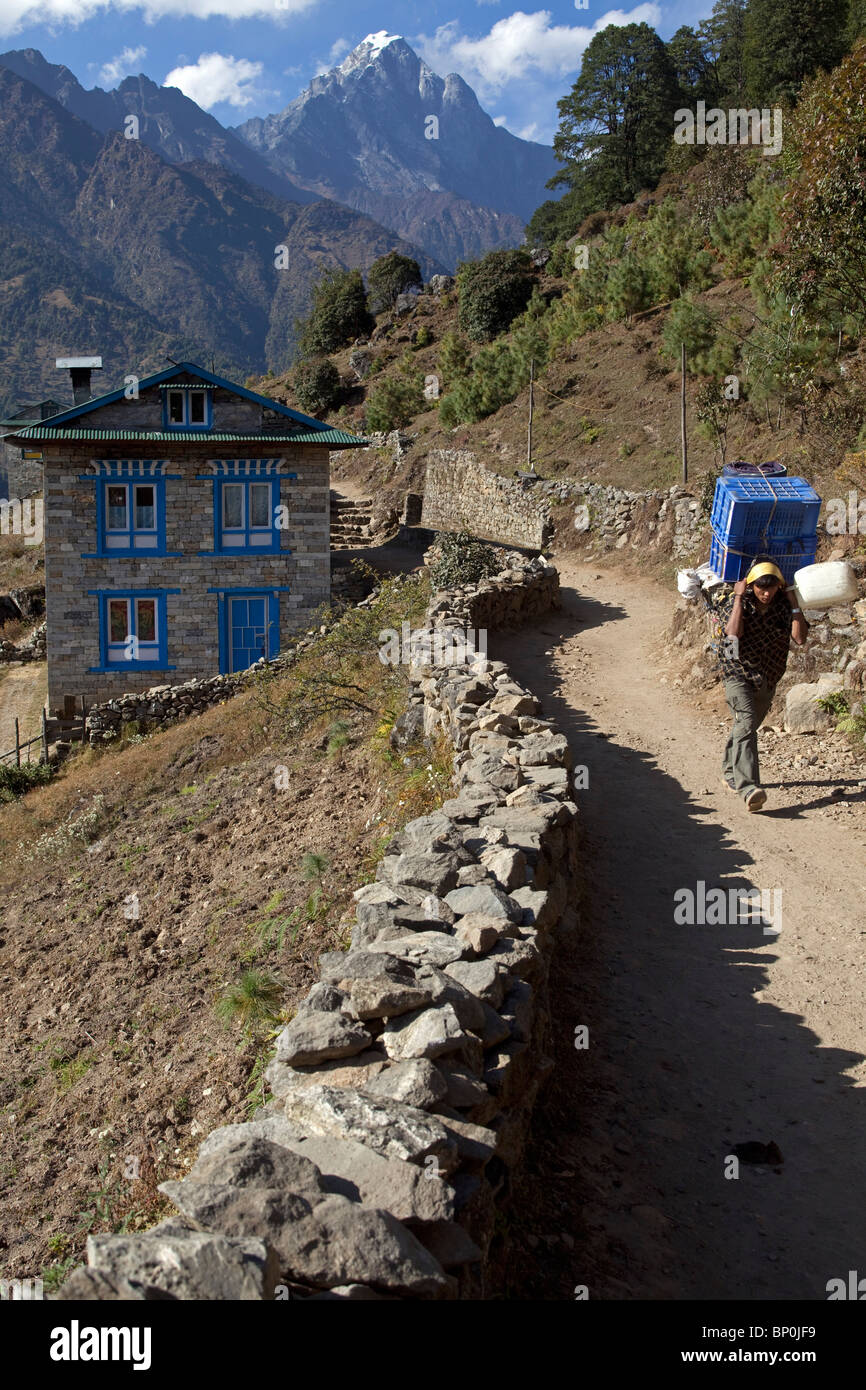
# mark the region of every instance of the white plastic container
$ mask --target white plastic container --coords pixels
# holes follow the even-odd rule
[[[797,595],[797,602],[801,608],[820,609],[845,606],[857,600],[859,594],[856,574],[846,561],[837,560],[809,565],[797,570],[794,576],[794,585]]]

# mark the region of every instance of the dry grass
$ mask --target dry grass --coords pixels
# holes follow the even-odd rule
[[[27,546],[23,536],[7,535],[0,535],[0,594],[14,589],[44,584],[44,546]]]
[[[193,718],[157,732],[138,744],[122,742],[87,748],[73,755],[52,783],[0,809],[0,885],[16,882],[24,871],[30,878],[40,870],[28,861],[25,871],[19,844],[26,847],[70,817],[90,808],[98,795],[104,798],[103,824],[108,829],[115,813],[132,800],[168,799],[177,794],[197,776],[208,776],[227,766],[234,766],[259,752],[267,745],[267,722],[255,703],[252,692],[245,692],[226,703],[214,707]],[[206,748],[190,758],[191,747]]]
[[[0,641],[6,641],[18,644],[22,642],[32,629],[33,625],[21,619],[10,619],[4,624],[0,625]]]

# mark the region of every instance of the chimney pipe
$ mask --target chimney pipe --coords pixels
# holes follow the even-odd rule
[[[57,369],[69,369],[73,393],[73,401],[75,406],[83,404],[92,399],[91,382],[91,371],[96,370],[101,370],[103,365],[101,356],[77,357],[56,358],[56,365]]]

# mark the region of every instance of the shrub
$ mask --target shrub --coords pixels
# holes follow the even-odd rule
[[[326,270],[312,289],[313,306],[307,318],[298,323],[300,353],[303,358],[329,353],[349,344],[357,337],[369,333],[376,324],[367,307],[366,293],[360,270]]]
[[[300,410],[315,416],[326,413],[336,405],[340,390],[340,376],[334,364],[326,357],[316,357],[301,362],[295,369],[293,376],[293,388]]]
[[[50,764],[28,764],[20,767],[6,764],[0,766],[0,803],[11,801],[22,795],[35,786],[43,785],[52,779],[55,770]]]
[[[414,259],[403,256],[393,251],[373,262],[367,276],[367,302],[371,314],[377,314],[393,306],[399,294],[413,287],[421,287],[423,283],[419,265]]]
[[[484,342],[507,330],[513,320],[527,305],[535,283],[528,254],[522,250],[497,250],[489,253],[479,261],[461,265],[458,272],[459,307],[458,324],[473,341]]]
[[[441,339],[437,360],[437,366],[446,388],[450,388],[458,378],[466,373],[471,360],[471,351],[465,339],[455,332],[447,332]]]
[[[693,371],[703,374],[711,374],[715,365],[713,358],[713,350],[716,344],[717,322],[706,308],[687,297],[676,300],[667,317],[662,333],[661,354],[675,362],[680,362],[681,346],[685,344],[689,368]]]
[[[416,381],[403,379],[386,379],[374,386],[366,400],[366,429],[372,432],[385,432],[406,427],[423,406],[422,391]]]
[[[428,346],[433,341],[432,333],[428,325],[423,325],[418,328],[412,345],[415,350]]]
[[[236,984],[227,986],[216,1006],[217,1017],[226,1025],[239,1022],[247,1032],[263,1024],[275,1022],[278,1018],[282,989],[275,977],[266,972],[250,969],[243,972]]]
[[[502,568],[502,558],[497,548],[475,538],[468,532],[438,534],[434,543],[437,554],[429,568],[431,582],[435,588],[440,589],[473,583],[488,575],[496,574]]]

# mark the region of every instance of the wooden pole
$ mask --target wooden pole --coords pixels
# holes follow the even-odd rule
[[[530,472],[534,472],[534,468],[532,462],[532,434],[533,414],[534,392],[534,359],[531,359],[530,366],[529,399],[528,434],[527,439],[527,468]]]
[[[686,353],[685,344],[681,343],[681,434],[682,456],[682,481],[685,486],[688,481],[688,452],[686,422]]]
[[[47,717],[44,704],[41,713],[41,729],[42,751],[42,760],[46,765],[48,761]]]
[[[19,721],[16,716],[15,723],[15,742],[16,766],[21,767]]]

